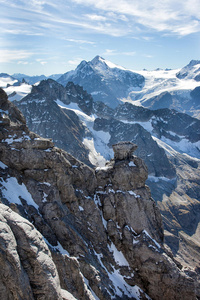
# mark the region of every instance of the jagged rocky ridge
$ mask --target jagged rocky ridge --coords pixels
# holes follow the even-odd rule
[[[67,87],[66,89],[55,81],[51,79],[42,81],[39,85],[32,87],[31,93],[26,96],[21,101],[15,102],[26,117],[27,124],[30,129],[40,135],[46,138],[52,138],[54,143],[59,147],[67,151],[85,163],[90,164],[88,157],[89,152],[82,143],[83,138],[86,134],[87,130],[73,110],[67,110],[59,106],[59,101],[63,104],[68,105],[73,100],[74,94],[70,96]],[[91,109],[85,105],[84,108],[80,103],[81,109]],[[84,97],[84,104],[87,100],[87,97]],[[81,93],[84,93],[83,89]]]
[[[199,196],[200,190],[200,165],[199,160],[180,153],[181,151],[198,157],[198,151],[200,121],[185,114],[180,113],[174,110],[162,109],[153,111],[127,103],[120,105],[114,110],[107,106],[102,102],[93,102],[91,97],[80,86],[69,83],[65,89],[57,83],[49,80],[40,83],[42,84],[38,88],[43,99],[39,101],[37,92],[32,93],[26,98],[16,103],[27,117],[28,124],[32,130],[36,131],[45,137],[50,137],[53,131],[56,145],[59,136],[61,148],[71,151],[67,142],[70,126],[64,128],[66,134],[62,145],[63,136],[60,136],[59,125],[63,111],[69,113],[73,123],[78,121],[84,128],[83,142],[88,140],[89,156],[91,160],[92,141],[97,151],[102,155],[96,154],[97,160],[92,159],[94,164],[101,162],[103,156],[108,160],[113,157],[112,145],[117,142],[129,140],[137,144],[138,148],[135,153],[144,160],[148,167],[149,176],[147,182],[162,213],[165,232],[165,241],[179,261],[185,266],[192,270],[199,266],[200,254],[200,242],[199,238],[200,210]],[[41,118],[40,111],[47,114],[53,114],[54,110],[59,112],[57,116],[53,116],[53,126]],[[83,157],[82,152],[73,151],[74,155],[79,158],[79,152]],[[36,101],[34,109],[30,106]],[[57,98],[62,94],[62,101]],[[54,91],[54,84],[56,89],[59,93]],[[83,160],[88,164],[88,159]],[[49,108],[53,105],[54,109]],[[74,115],[74,111],[78,117]]]
[[[1,299],[66,299],[70,299],[74,296],[78,299],[129,299],[164,299],[196,299],[198,288],[194,272],[193,278],[182,271],[172,256],[163,246],[163,233],[161,216],[148,188],[145,183],[147,176],[147,168],[141,159],[131,154],[135,147],[132,143],[124,143],[114,146],[115,158],[108,163],[104,168],[93,170],[62,150],[56,148],[50,140],[42,138],[27,129],[24,118],[18,109],[8,101],[5,94],[1,89],[0,98],[1,120],[0,118],[1,134],[0,154],[1,162],[0,168],[1,174],[1,202],[0,206],[1,216],[1,271],[0,291]],[[11,193],[13,185],[16,193]]]

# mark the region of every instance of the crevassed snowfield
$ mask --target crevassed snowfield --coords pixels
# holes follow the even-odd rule
[[[164,92],[169,92],[172,94],[174,93],[181,94],[179,93],[188,95],[189,91],[193,89],[198,86],[199,86],[199,82],[195,81],[193,78],[189,78],[181,79],[177,78],[176,75],[180,70],[181,69],[175,69],[177,70],[172,70],[164,71],[166,70],[146,71],[138,71],[137,72],[145,77],[145,84],[142,90],[137,92],[138,91],[132,91],[128,100],[129,101],[135,105],[141,106],[143,102]],[[125,101],[127,100],[122,100]]]

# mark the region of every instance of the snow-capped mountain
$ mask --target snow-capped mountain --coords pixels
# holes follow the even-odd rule
[[[177,74],[176,73],[177,78],[182,79],[193,79],[198,82],[200,81],[200,61],[198,60],[191,60],[189,64],[181,69]]]
[[[165,70],[158,69],[154,71],[146,71],[148,70],[138,71],[130,70],[116,65],[98,56],[89,62],[83,61],[81,62],[74,71],[67,72],[58,79],[58,82],[65,86],[67,82],[71,81],[84,87],[93,97],[95,101],[102,101],[109,106],[114,108],[121,102],[128,101],[136,105],[146,107],[151,109],[168,108],[172,108],[182,112],[186,112],[190,114],[198,117],[200,110],[200,101],[193,98],[192,93],[195,88],[199,86],[199,82],[198,80],[200,72],[199,70],[200,66],[199,61],[191,61],[187,66],[182,69],[170,70],[169,69]]]
[[[116,65],[104,59],[97,55],[93,60],[88,62],[82,61],[77,67],[75,71],[71,71],[66,73],[59,78],[58,82],[65,86],[67,82],[72,81],[76,84],[80,85],[90,93],[96,101],[102,101],[109,106],[115,108],[120,102],[120,98],[126,98],[130,91],[140,91],[143,86],[145,81],[143,76],[135,72],[127,70],[122,67]]]

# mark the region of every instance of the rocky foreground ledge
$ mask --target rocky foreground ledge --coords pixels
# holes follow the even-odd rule
[[[6,94],[0,89],[0,171],[1,175],[0,186],[1,199],[0,210],[0,299],[38,299],[42,300],[69,299],[142,299],[184,300],[195,299],[198,294],[198,282],[181,271],[181,266],[177,264],[172,255],[166,251],[163,245],[163,231],[161,215],[145,183],[147,176],[147,169],[143,161],[132,154],[136,146],[129,143],[118,144],[114,146],[115,158],[109,162],[104,168],[94,170],[85,165],[67,153],[55,147],[51,141],[40,137],[28,130],[24,118],[18,109],[8,101]]]

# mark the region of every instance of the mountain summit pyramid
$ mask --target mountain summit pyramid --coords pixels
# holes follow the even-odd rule
[[[143,76],[139,74],[132,71],[129,71],[106,60],[99,56],[96,56],[94,59],[88,62],[84,61],[81,62],[74,71],[67,72],[58,79],[58,82],[65,86],[68,81],[72,81],[76,84],[78,84],[88,91],[93,97],[95,101],[102,101],[109,106],[113,108],[117,106],[120,102],[119,99],[123,98],[128,96],[128,92],[135,90],[141,90],[144,84],[145,80]]]

